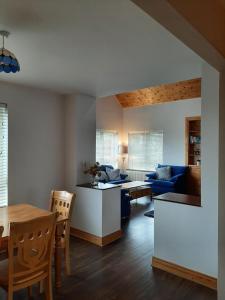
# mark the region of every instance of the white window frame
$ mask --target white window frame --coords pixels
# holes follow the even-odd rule
[[[102,165],[111,165],[115,168],[119,167],[118,166],[118,154],[119,140],[119,136],[118,131],[97,129],[96,132],[96,161],[100,163]],[[111,148],[109,148],[110,136],[110,134],[112,139],[111,142]],[[99,147],[103,147],[100,151]]]
[[[150,131],[136,131],[128,133],[128,169],[132,170],[143,171],[150,171],[155,169],[158,163],[161,164],[163,163],[163,130],[152,130]],[[155,151],[154,139],[158,136],[161,141],[159,152]]]
[[[0,207],[9,205],[8,204],[8,109],[6,104],[0,103]]]

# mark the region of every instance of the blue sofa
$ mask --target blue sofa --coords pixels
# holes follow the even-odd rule
[[[153,183],[151,185],[153,193],[157,194],[161,194],[169,192],[180,193],[185,193],[186,191],[186,175],[188,168],[187,166],[162,165],[160,163],[157,168],[169,166],[171,167],[171,178],[168,180],[158,180],[157,177],[156,172],[152,172],[148,174],[146,174],[147,180],[144,181],[151,183]]]
[[[128,175],[126,174],[120,174],[120,179],[118,180],[108,181],[102,180],[104,181],[100,180],[99,182],[115,184],[120,184],[125,183],[130,181],[127,179]],[[100,170],[106,172],[106,167],[112,169],[114,169],[114,167],[110,165],[101,165]]]

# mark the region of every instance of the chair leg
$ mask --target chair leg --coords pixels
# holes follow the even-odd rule
[[[65,246],[64,253],[65,257],[65,261],[66,273],[68,276],[71,275],[71,271],[70,258],[70,251],[69,242],[67,242]]]
[[[52,289],[52,284],[51,275],[49,275],[45,280],[45,299],[48,300],[53,300]]]
[[[13,291],[12,290],[8,290],[7,296],[7,300],[13,300]]]
[[[32,286],[30,286],[26,289],[28,290],[28,294],[29,300],[32,296]]]
[[[39,284],[39,291],[41,295],[44,291],[44,283],[42,279]]]

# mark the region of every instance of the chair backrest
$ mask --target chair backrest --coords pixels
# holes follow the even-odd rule
[[[71,219],[72,211],[75,194],[67,192],[68,191],[53,191],[55,190],[51,191],[50,206],[50,211],[52,212],[56,212],[60,215],[64,217],[68,218],[69,222]]]
[[[4,227],[2,226],[0,226],[0,238],[1,238],[4,230]],[[2,244],[2,240],[0,239],[0,247],[1,249]],[[1,254],[1,250],[0,249],[0,254]],[[0,258],[1,260],[1,256]]]
[[[4,227],[2,226],[0,226],[0,236],[1,238],[4,230]]]
[[[26,222],[15,222],[10,224],[10,234],[8,246],[9,266],[9,284],[15,284],[21,282],[25,282],[34,279],[36,273],[36,276],[43,276],[48,273],[50,269],[51,263],[53,244],[55,232],[56,220],[57,214],[54,213],[49,215],[49,216],[37,218]]]

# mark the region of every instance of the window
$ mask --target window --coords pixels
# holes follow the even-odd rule
[[[8,203],[8,113],[7,106],[4,104],[0,104],[0,207],[2,206],[6,206]]]
[[[156,165],[163,162],[163,131],[153,131],[149,132],[145,131],[143,132],[133,132],[128,134],[128,163],[129,169],[144,170],[151,170],[155,169]]]
[[[96,161],[100,163],[101,164],[111,164],[115,169],[118,165],[117,156],[118,158],[118,133],[114,131],[97,130],[96,135]]]

